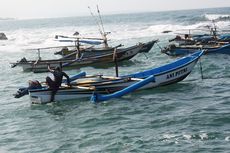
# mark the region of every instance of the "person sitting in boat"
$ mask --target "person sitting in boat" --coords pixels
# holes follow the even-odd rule
[[[48,69],[50,73],[51,71],[52,75],[53,73],[54,79],[53,81],[48,75],[46,78],[46,82],[50,89],[52,89],[51,100],[50,100],[51,102],[54,101],[54,97],[55,95],[62,83],[63,76],[65,76],[67,80],[67,85],[70,86],[70,80],[68,75],[64,72],[62,72],[60,67],[56,67],[54,70],[50,68],[50,65],[48,65]]]
[[[190,39],[189,34],[185,34],[184,37],[186,40],[189,39]]]

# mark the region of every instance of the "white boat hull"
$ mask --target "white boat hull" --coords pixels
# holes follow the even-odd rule
[[[185,78],[190,74],[198,59],[180,67],[159,73],[151,74],[155,76],[155,82],[152,82],[146,85],[139,89],[137,90],[153,88],[156,87],[170,84],[178,82],[184,79]],[[66,100],[79,99],[86,98],[90,99],[90,98],[92,94],[95,90],[81,89],[78,88],[74,89],[61,89],[56,93],[55,97],[55,101],[62,101]],[[50,102],[51,96],[51,91],[47,90],[44,90],[34,91],[33,90],[29,92],[30,98],[32,103],[46,103]],[[113,88],[117,89],[117,91],[129,86],[134,83],[138,81],[136,80],[137,81],[126,82],[117,84],[94,86],[100,91],[96,91],[96,92],[105,94],[107,89],[109,90]],[[100,90],[100,89],[105,89],[101,91]]]

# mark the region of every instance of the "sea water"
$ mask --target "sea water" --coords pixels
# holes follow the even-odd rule
[[[30,49],[66,45],[53,40],[56,34],[71,35],[77,31],[84,37],[101,37],[94,17],[88,17],[77,17],[46,19],[14,20],[0,20],[0,32],[4,32],[9,40],[0,42],[0,68],[1,72],[0,79],[0,152],[7,153],[70,152],[82,152],[86,153],[105,152],[137,152],[229,152],[230,148],[230,89],[230,56],[216,54],[203,56],[190,75],[184,80],[176,84],[132,93],[117,99],[113,99],[97,105],[90,103],[90,100],[75,100],[44,105],[31,105],[28,96],[16,100],[13,95],[19,87],[27,86],[27,80],[37,80],[44,81],[48,73],[35,74],[31,72],[24,73],[20,67],[11,68],[10,63],[19,60],[23,57],[30,59],[38,59],[37,51]],[[145,42],[156,39],[160,40],[159,45],[163,47],[168,44],[168,40],[173,38],[178,34],[191,32],[192,33],[208,33],[207,26],[213,26],[213,19],[217,28],[229,31],[230,25],[230,8],[219,8],[215,9],[208,9],[128,14],[110,15],[106,16],[102,14],[104,30],[112,33],[108,35],[110,45],[122,44],[127,47],[141,42]],[[162,65],[176,59],[161,53],[159,47],[155,45],[147,55],[139,54],[130,60],[120,64],[119,74],[127,74]],[[70,75],[85,71],[89,74],[97,74],[116,75],[113,67],[105,68],[84,67],[65,72]],[[53,55],[55,49],[41,51],[42,59],[59,58]],[[201,71],[200,66],[202,66],[203,77],[207,79],[201,79]],[[172,32],[166,33],[161,33],[166,30]],[[193,29],[202,29],[202,31],[197,31]]]

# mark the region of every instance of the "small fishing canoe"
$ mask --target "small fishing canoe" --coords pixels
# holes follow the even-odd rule
[[[78,56],[82,56],[84,58],[95,56],[99,56],[104,54],[113,53],[116,47],[118,52],[124,50],[128,49],[126,48],[117,48],[117,46],[113,47],[107,47],[97,48],[92,46],[87,48],[85,47],[81,47],[77,48],[80,50],[79,52],[75,49],[69,50],[67,46],[60,51],[54,53],[57,55],[61,55],[65,57],[66,56],[74,58],[76,57],[76,54],[80,52],[80,55]],[[154,45],[158,40],[153,40],[151,41],[143,43],[141,41],[138,45],[140,44],[143,45],[142,49],[138,52],[142,53],[140,52],[148,53]],[[71,56],[67,56],[71,54],[73,55]]]
[[[143,44],[137,44],[139,45],[132,46],[125,49],[120,50],[118,49],[111,52],[105,53],[105,54],[88,57],[86,58],[82,57],[74,59],[68,59],[64,58],[52,60],[28,60],[24,58],[14,63],[11,63],[13,68],[14,67],[18,66],[22,67],[23,71],[30,71],[38,73],[39,72],[46,72],[48,71],[47,67],[49,64],[51,68],[54,68],[58,66],[62,67],[65,70],[69,69],[78,68],[85,66],[101,66],[110,63],[114,63],[115,61],[114,60],[116,56],[116,62],[120,62],[126,60],[128,60],[132,58],[139,53],[144,52],[145,52],[151,47],[148,43],[147,45]]]
[[[102,96],[97,96],[94,100],[95,102],[107,100],[111,98],[115,98],[134,91],[134,90],[147,89],[171,84],[176,83],[183,80],[190,74],[197,62],[204,52],[202,51],[198,51],[188,56],[183,57],[175,61],[165,65],[140,72],[135,73],[133,74],[125,75],[118,77],[110,77],[101,75],[91,76],[85,76],[81,77],[76,80],[71,82],[71,86],[67,86],[63,84],[58,91],[55,96],[55,101],[60,101],[76,99],[86,98],[90,99],[93,93],[98,94],[108,95],[106,99],[97,97],[104,97]],[[29,90],[29,96],[32,103],[46,103],[50,102],[51,94],[51,89],[44,85],[41,89],[33,89]],[[109,96],[111,94],[116,94],[112,96]]]

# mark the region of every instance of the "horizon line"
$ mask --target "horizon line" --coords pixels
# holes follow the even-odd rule
[[[170,10],[154,11],[144,11],[132,12],[134,11],[126,12],[113,12],[102,14],[104,16],[122,15],[133,14],[150,13],[166,12],[179,11],[183,11],[196,10],[207,9],[224,8],[230,8],[230,6],[225,6],[227,7],[211,7],[201,8],[185,9],[174,9]],[[81,14],[83,15],[64,16],[50,17],[42,17],[22,18],[6,17],[0,17],[0,21],[7,20],[5,21],[12,20],[36,20],[49,19],[66,18],[83,17],[88,17],[92,16],[90,14],[88,15],[84,14],[86,15]]]

